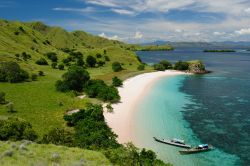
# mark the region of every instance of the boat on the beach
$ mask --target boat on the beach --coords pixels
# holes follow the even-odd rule
[[[212,145],[204,144],[200,144],[202,145],[198,145],[197,147],[192,148],[179,151],[181,155],[182,154],[190,154],[204,152],[209,151],[213,149],[213,146]]]
[[[184,140],[176,139],[176,138],[169,140],[163,139],[159,139],[155,137],[153,137],[155,141],[166,144],[179,147],[186,148],[191,148],[191,145],[185,144],[185,141]]]

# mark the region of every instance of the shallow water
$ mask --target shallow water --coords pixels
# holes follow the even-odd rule
[[[250,67],[250,52],[222,53],[203,53],[201,48],[181,48],[171,52],[160,51],[144,52],[138,52],[138,54],[145,63],[154,63],[164,59],[174,62],[178,60],[188,60],[199,59],[203,60],[206,65],[208,70],[212,70],[214,72],[208,75],[192,76],[177,76],[164,78],[159,81],[153,86],[151,91],[144,97],[138,105],[136,115],[134,121],[136,121],[134,134],[136,139],[136,144],[142,146],[154,149],[159,154],[160,158],[177,165],[250,165]],[[185,139],[189,143],[194,144],[205,143],[209,143],[215,146],[216,150],[200,154],[182,156],[178,154],[178,148],[157,143],[151,138],[154,136],[164,138],[169,138],[176,137]]]

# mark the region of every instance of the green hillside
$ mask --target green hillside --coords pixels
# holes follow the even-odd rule
[[[72,148],[61,146],[56,146],[51,144],[47,145],[42,145],[27,141],[17,142],[11,142],[0,142],[1,146],[0,151],[1,156],[0,165],[3,166],[14,166],[18,165],[18,166],[41,165],[39,166],[56,165],[66,166],[73,165],[84,165],[88,166],[105,165],[111,165],[109,161],[102,153],[94,151],[79,149],[81,148]]]

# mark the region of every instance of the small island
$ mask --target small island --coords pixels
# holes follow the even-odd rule
[[[127,50],[136,51],[172,51],[175,49],[170,45],[164,44],[166,45],[129,45],[131,46],[127,47]]]
[[[237,52],[234,50],[207,50],[207,49],[202,52],[220,52],[218,53],[222,52],[220,53],[227,52]]]

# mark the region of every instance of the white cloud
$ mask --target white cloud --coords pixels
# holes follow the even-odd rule
[[[212,33],[216,36],[226,35],[225,34],[227,33],[223,32],[218,32],[216,31]]]
[[[175,29],[175,32],[180,33],[184,31],[180,29]]]
[[[116,0],[85,0],[88,2],[86,3],[97,5],[111,7],[117,7],[118,6],[115,1]]]
[[[138,30],[135,34],[134,39],[139,39],[143,38],[143,34],[139,31]]]
[[[248,8],[244,10],[246,13],[250,14],[250,8]]]
[[[108,36],[104,33],[99,34],[98,36],[112,40],[116,40],[121,41],[123,40],[117,35],[112,36]]]
[[[76,12],[94,12],[95,10],[95,9],[91,7],[81,8],[70,8],[56,7],[58,8],[53,8],[52,10],[57,11],[61,11]]]
[[[245,28],[247,29],[242,29],[235,31],[236,34],[243,35],[250,35],[250,28]]]
[[[110,9],[114,12],[122,15],[134,15],[135,13],[133,11],[122,9]]]

